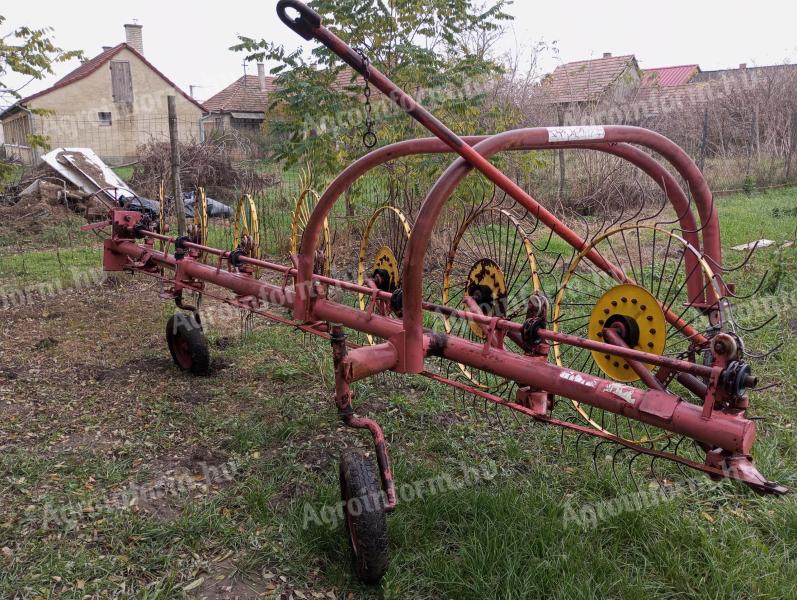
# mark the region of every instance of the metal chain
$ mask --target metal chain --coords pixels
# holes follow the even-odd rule
[[[372,107],[370,99],[371,93],[371,89],[369,84],[370,76],[369,61],[363,50],[355,47],[355,51],[360,55],[363,65],[364,90],[366,118],[365,119],[365,131],[362,137],[363,145],[367,148],[373,148],[377,143],[377,137],[373,130],[374,124],[372,117]]]

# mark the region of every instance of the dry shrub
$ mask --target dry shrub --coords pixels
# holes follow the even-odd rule
[[[241,155],[240,138],[236,136],[233,140],[226,137],[216,137],[203,143],[180,144],[181,162],[180,174],[183,191],[190,191],[203,186],[208,195],[222,201],[231,202],[242,193],[257,193],[278,182],[274,176],[260,174],[237,163],[234,159]],[[146,197],[157,198],[161,181],[169,190],[171,178],[171,151],[169,143],[151,142],[138,148],[139,161],[134,168],[133,175],[129,183],[135,192]]]

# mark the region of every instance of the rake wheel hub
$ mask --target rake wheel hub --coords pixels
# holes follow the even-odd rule
[[[379,288],[384,291],[391,292],[395,290],[398,284],[399,278],[399,268],[398,261],[393,251],[387,246],[381,246],[377,252],[372,267],[372,277]]]
[[[645,289],[635,284],[621,284],[611,288],[603,294],[596,303],[591,313],[588,330],[588,338],[595,341],[603,341],[603,330],[612,327],[618,331],[628,347],[661,356],[665,350],[667,323],[663,310],[655,297]],[[592,355],[600,369],[611,378],[623,382],[631,382],[639,380],[639,376],[623,358],[602,352],[593,351]],[[653,365],[646,365],[650,370],[654,369]]]
[[[505,312],[507,293],[506,279],[503,270],[496,262],[488,258],[482,258],[474,263],[469,272],[466,287],[467,294],[476,301],[485,315],[492,316],[503,316]],[[484,333],[480,325],[476,323],[468,323],[472,331],[479,338],[484,338]]]

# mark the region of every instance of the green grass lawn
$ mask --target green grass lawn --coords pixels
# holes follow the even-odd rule
[[[422,378],[383,376],[356,385],[355,407],[384,425],[399,488],[447,475],[461,487],[404,501],[388,519],[393,560],[381,586],[368,589],[353,578],[341,522],[316,522],[312,516],[339,501],[337,457],[345,445],[369,446],[368,437],[339,427],[332,401],[332,376],[328,344],[280,326],[264,325],[239,340],[237,314],[208,325],[216,369],[210,378],[192,379],[172,367],[161,332],[170,308],[157,302],[157,287],[130,282],[85,290],[1,315],[0,334],[0,598],[97,598],[254,597],[299,598],[639,598],[797,598],[797,496],[760,496],[739,485],[711,482],[698,474],[677,475],[666,496],[643,478],[640,495],[628,475],[627,460],[614,477],[608,461],[615,449],[598,448],[596,470],[589,447],[567,434],[561,448],[559,430],[516,421],[507,413],[486,412]],[[795,489],[797,481],[797,248],[758,250],[752,260],[727,279],[738,283],[740,294],[752,291],[765,275],[758,302],[740,301],[747,327],[776,313],[775,325],[744,336],[751,352],[782,342],[780,352],[753,365],[762,382],[779,386],[751,396],[752,414],[761,418],[754,458],[765,475]],[[795,239],[797,189],[718,199],[726,264],[740,264],[746,255],[729,247],[764,237],[780,242]],[[101,256],[95,247],[78,247],[59,252],[30,252],[0,259],[0,285],[28,285],[70,277],[69,267],[97,267]],[[173,479],[181,465],[188,465],[190,485],[145,506],[108,502],[122,491]],[[230,474],[212,484],[191,457],[210,453]],[[462,469],[481,467],[486,477],[467,482]],[[642,499],[642,509],[616,510]]]
[[[125,166],[112,168],[116,175],[124,181],[127,182],[132,178],[134,170],[134,166]]]

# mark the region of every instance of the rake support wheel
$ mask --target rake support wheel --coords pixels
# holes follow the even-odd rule
[[[181,313],[176,313],[168,320],[166,328],[166,339],[173,361],[182,370],[198,376],[208,375],[210,371],[210,355],[208,341],[194,315]]]
[[[341,496],[344,506],[345,527],[351,550],[354,567],[358,577],[367,584],[377,584],[387,571],[389,560],[389,549],[384,504],[380,486],[372,462],[364,452],[354,449],[346,449],[341,456],[339,471],[341,490]]]

